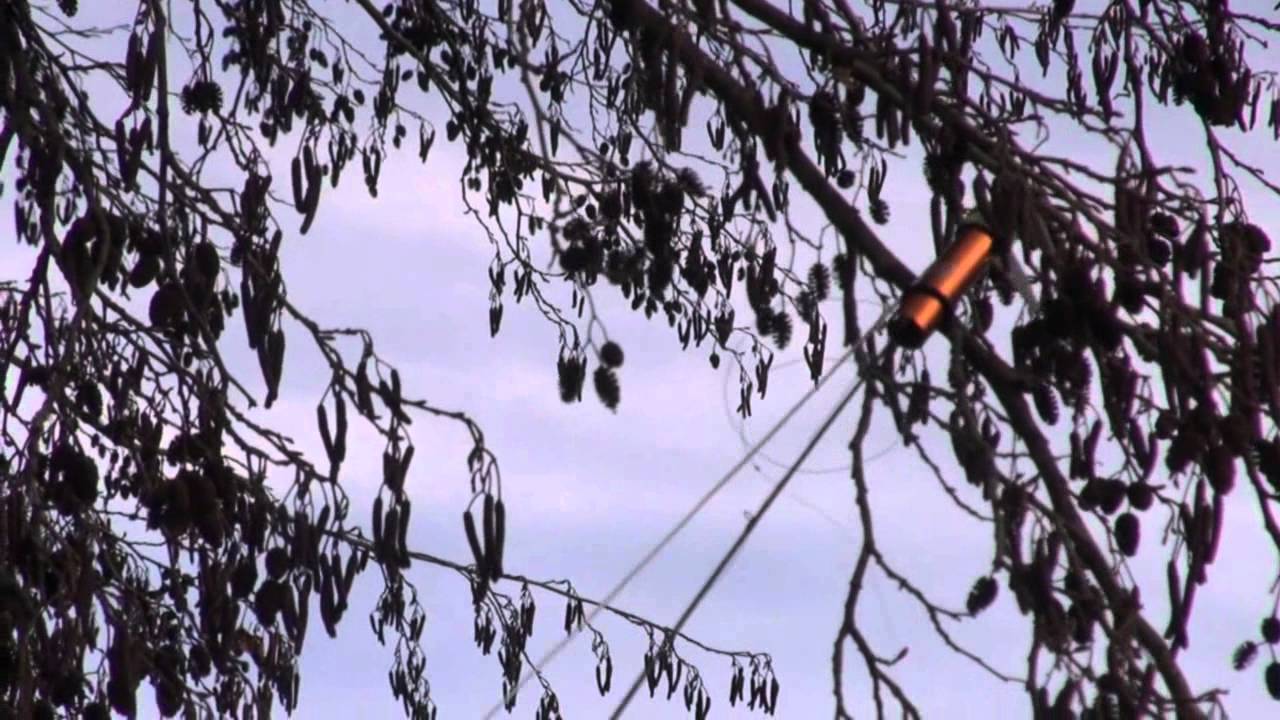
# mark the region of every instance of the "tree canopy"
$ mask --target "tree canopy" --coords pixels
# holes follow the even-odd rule
[[[634,312],[666,322],[683,349],[738,368],[740,415],[765,397],[774,354],[798,345],[815,383],[874,320],[859,316],[855,287],[893,306],[967,218],[980,217],[996,242],[986,273],[923,351],[872,340],[852,354],[867,385],[850,451],[862,542],[832,651],[835,716],[846,718],[843,673],[865,672],[879,713],[919,714],[896,661],[868,642],[854,612],[868,572],[886,573],[929,618],[943,643],[983,665],[947,633],[1009,591],[1034,638],[1022,682],[1036,716],[1209,716],[1222,698],[1181,666],[1196,598],[1234,548],[1222,543],[1225,507],[1241,503],[1280,553],[1280,313],[1271,240],[1245,198],[1280,196],[1280,188],[1240,146],[1252,133],[1280,139],[1280,90],[1273,65],[1280,26],[1261,2],[1125,0],[998,5],[940,0],[693,0],[348,0],[157,0],[104,4],[7,0],[0,9],[0,192],[13,204],[14,236],[33,261],[0,277],[0,424],[0,716],[102,718],[139,713],[150,686],[160,715],[255,717],[296,707],[304,637],[318,623],[333,637],[356,583],[381,583],[371,631],[393,646],[389,688],[410,717],[435,717],[421,641],[426,617],[410,569],[423,561],[456,569],[472,587],[479,650],[497,655],[509,711],[523,679],[537,678],[537,717],[560,717],[556,694],[525,651],[540,599],[565,601],[564,631],[591,631],[600,693],[616,692],[607,639],[586,621],[595,601],[504,565],[506,515],[498,453],[464,409],[434,406],[366,331],[333,326],[290,301],[280,249],[315,231],[321,206],[354,182],[376,197],[383,163],[395,152],[416,153],[430,173],[433,147],[449,142],[466,153],[458,190],[491,245],[489,329],[497,344],[510,303],[531,304],[560,339],[553,377],[566,404],[592,397],[625,415],[624,347],[607,333],[597,298],[621,296]],[[887,416],[966,521],[991,527],[990,572],[972,583],[966,608],[923,592],[879,551],[872,514],[861,443],[876,412]],[[644,676],[701,718],[716,700],[775,712],[784,673],[764,653],[723,651],[613,607],[650,634]],[[460,423],[473,441],[464,463],[473,498],[460,524],[474,557],[443,559],[409,535],[415,432],[426,423]],[[329,380],[315,410],[325,456],[311,457],[253,413],[276,402],[292,349],[305,345],[322,355]],[[1273,597],[1230,660],[1280,700],[1280,589],[1273,560],[1257,581]],[[384,441],[381,489],[369,507],[350,502],[343,465],[357,423]],[[931,241],[891,238],[890,181],[929,197]],[[728,689],[704,683],[693,650],[735,668]],[[1195,130],[1180,149],[1152,140],[1172,121]],[[1140,583],[1130,565],[1158,563],[1164,582]],[[953,458],[936,459],[929,435],[947,438]],[[1193,146],[1202,168],[1181,159]]]

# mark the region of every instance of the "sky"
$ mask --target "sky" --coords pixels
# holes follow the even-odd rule
[[[745,451],[735,423],[736,378],[709,367],[706,347],[681,353],[674,332],[631,311],[608,289],[596,295],[611,336],[626,350],[619,411],[611,414],[587,388],[582,404],[561,404],[556,385],[557,336],[533,306],[507,301],[502,332],[492,339],[487,331],[489,242],[463,210],[456,181],[465,157],[440,137],[425,168],[406,153],[386,159],[378,200],[371,199],[353,172],[337,191],[327,191],[311,233],[290,236],[281,253],[291,301],[329,326],[364,326],[413,392],[437,406],[464,410],[480,424],[501,465],[508,518],[507,569],[535,578],[570,578],[587,597],[602,597]],[[712,646],[770,652],[782,687],[778,718],[826,717],[832,712],[831,651],[859,538],[847,465],[858,402],[854,402],[806,466],[838,471],[798,476],[688,625],[687,633]],[[879,541],[889,560],[937,598],[961,609],[972,582],[990,568],[986,527],[962,520],[913,453],[903,449],[888,417],[879,413],[866,445]],[[1240,491],[1231,499],[1223,555],[1198,599],[1184,666],[1197,687],[1227,687],[1226,707],[1234,715],[1253,718],[1274,710],[1255,670],[1239,676],[1228,668],[1230,653],[1269,608],[1274,555],[1259,534],[1251,497]],[[1020,717],[1028,714],[1021,686],[995,680],[940,645],[918,608],[882,576],[873,573],[859,611],[859,623],[882,656],[910,648],[894,673],[928,717]],[[400,713],[387,685],[390,651],[377,645],[365,621],[378,582],[371,565],[333,642],[313,626],[304,649],[299,718],[395,717]],[[760,462],[742,473],[616,602],[621,608],[671,625],[782,471]],[[472,642],[470,590],[454,572],[417,563],[410,572],[429,614],[423,640],[429,676],[441,718],[481,717],[501,695],[496,656],[483,657]],[[465,459],[471,443],[460,425],[421,418],[412,427],[417,452],[407,489],[414,501],[411,547],[463,562],[469,557],[459,516],[470,495]],[[581,637],[546,670],[568,718],[606,717],[640,667],[645,635],[628,624],[601,617],[615,663],[614,691],[602,700],[595,691],[589,639]],[[293,433],[300,447],[324,457],[314,424],[315,404],[328,377],[317,356],[291,341],[280,402],[252,416]],[[890,172],[891,221],[881,235],[919,271],[928,259],[927,188],[918,174],[918,144]],[[1002,578],[1001,594],[989,612],[953,627],[955,638],[1013,676],[1022,672],[1029,639]],[[756,398],[744,431],[754,440],[810,385],[797,345],[776,359],[766,400]],[[354,427],[344,481],[361,522],[380,481],[381,442]],[[847,366],[766,452],[789,462],[854,375]],[[1205,164],[1190,123],[1154,123],[1152,142],[1162,156]],[[754,715],[727,705],[728,661],[691,652],[713,694],[715,719]],[[539,593],[539,617],[529,650],[535,658],[559,639],[562,604]],[[855,652],[846,651],[845,696],[857,718],[871,713],[869,687]],[[1162,564],[1152,529],[1134,571],[1153,580],[1148,607],[1163,608]],[[685,717],[682,703],[640,694],[627,714],[635,718]],[[1280,171],[1270,136],[1260,130],[1235,146],[1274,175]],[[1255,223],[1280,229],[1280,203],[1244,182]],[[1049,148],[1109,168],[1113,161],[1069,135],[1056,135]],[[229,360],[255,385],[259,372],[238,331],[228,333]],[[25,273],[21,252],[9,242],[0,248],[0,266]],[[938,378],[946,344],[938,338],[925,348]],[[513,716],[532,717],[538,699],[530,685]],[[945,439],[931,426],[934,457],[950,458]]]

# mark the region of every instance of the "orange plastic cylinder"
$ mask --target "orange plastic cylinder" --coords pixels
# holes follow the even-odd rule
[[[896,316],[890,325],[889,331],[894,341],[907,348],[919,348],[939,325],[959,297],[971,287],[990,256],[994,243],[993,237],[985,227],[977,224],[966,224],[959,229],[956,239],[921,276],[917,284],[905,294]]]

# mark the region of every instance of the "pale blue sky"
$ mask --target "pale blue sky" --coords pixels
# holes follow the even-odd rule
[[[464,158],[440,136],[425,169],[407,153],[387,159],[378,200],[370,200],[354,170],[338,191],[328,191],[311,234],[285,243],[283,260],[291,301],[329,326],[365,326],[412,390],[438,406],[464,409],[481,424],[502,468],[509,518],[507,567],[535,578],[569,578],[588,596],[601,597],[743,452],[722,400],[725,368],[711,370],[704,349],[681,353],[673,331],[628,310],[608,288],[596,296],[612,335],[626,349],[619,413],[605,411],[587,388],[582,405],[561,404],[555,382],[556,335],[533,308],[507,300],[503,331],[491,340],[487,325],[489,244],[472,220],[461,216],[456,179]],[[770,652],[782,685],[778,718],[817,718],[832,713],[831,651],[858,537],[845,473],[798,477],[688,626],[689,633],[714,646]],[[961,608],[971,583],[990,566],[988,529],[960,519],[912,453],[898,449],[867,465],[886,556],[937,597]],[[1228,687],[1227,708],[1238,717],[1257,717],[1273,711],[1256,669],[1240,676],[1229,669],[1229,653],[1271,605],[1267,591],[1276,560],[1258,533],[1251,496],[1239,491],[1231,502],[1223,555],[1199,597],[1185,667],[1197,687]],[[940,645],[914,604],[874,573],[858,619],[883,656],[911,647],[895,674],[928,717],[1020,717],[1028,714],[1021,686],[999,683]],[[395,717],[400,713],[386,682],[391,652],[376,645],[365,620],[377,579],[371,566],[334,642],[316,625],[309,634],[303,664],[300,718]],[[429,675],[442,719],[480,717],[501,694],[496,657],[483,657],[473,644],[469,589],[456,574],[417,563],[411,572],[430,615],[424,640]],[[618,601],[620,606],[668,625],[673,622],[780,473],[765,465],[762,472],[744,472]],[[469,496],[465,458],[470,443],[459,426],[419,419],[412,428],[418,450],[407,488],[415,500],[410,545],[461,562],[469,556],[458,517]],[[615,660],[614,692],[602,701],[595,691],[589,641],[583,637],[548,670],[567,718],[605,717],[640,666],[644,636],[628,624],[602,620]],[[255,416],[295,433],[300,445],[322,457],[313,408],[328,376],[301,342],[292,342],[280,402]],[[907,160],[892,165],[888,198],[894,214],[883,236],[918,269],[925,263],[928,241],[927,194],[914,144]],[[1023,670],[1028,637],[1002,581],[1001,597],[987,614],[953,628],[956,637],[1012,675]],[[779,367],[800,355],[798,346],[778,356],[766,401],[756,400],[748,431],[757,438],[808,385],[803,364]],[[357,430],[344,468],[356,518],[364,519],[380,475],[381,444]],[[853,376],[847,368],[768,452],[789,460]],[[1163,123],[1151,127],[1153,148],[1204,165],[1194,124]],[[691,652],[714,694],[714,718],[750,717],[727,706],[728,662]],[[559,637],[562,604],[539,593],[539,619],[529,651],[536,658]],[[851,409],[815,454],[811,467],[845,464],[854,415]],[[1152,529],[1135,571],[1151,579],[1148,607],[1163,608],[1162,566]],[[846,695],[859,718],[870,712],[869,686],[855,652],[846,652]],[[685,717],[680,699],[650,701],[642,691],[627,717]],[[1260,131],[1236,147],[1275,174],[1280,171],[1270,136]],[[1280,203],[1246,183],[1256,222],[1280,228]],[[1059,134],[1049,149],[1090,163],[1098,149]],[[868,452],[895,447],[899,437],[881,415],[868,440]],[[256,382],[256,363],[230,331],[229,360]],[[9,242],[0,248],[1,265],[25,273],[22,256]],[[530,685],[513,716],[532,717],[538,698]],[[937,379],[942,340],[927,347]]]

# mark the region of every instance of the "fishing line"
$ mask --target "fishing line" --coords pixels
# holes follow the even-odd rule
[[[853,357],[856,348],[889,320],[893,307],[887,307],[873,327],[840,357],[820,380],[798,400],[778,422],[723,476],[705,493],[693,507],[623,578],[590,613],[585,624],[589,624],[598,614],[609,606],[634,578],[650,564],[692,520],[755,456],[834,375],[839,368]],[[529,680],[540,672],[572,642],[580,631],[576,627],[547,652],[534,667],[535,671],[525,675],[511,691],[514,696]],[[504,702],[498,702],[485,717],[492,718],[504,707]]]
[[[709,593],[775,501],[810,454],[844,410],[864,383],[865,377],[861,375],[810,439],[804,449],[751,518],[732,546],[699,590],[668,635],[663,644],[673,643],[696,609]],[[624,697],[610,717],[614,720],[618,719],[634,697],[645,677],[643,670],[637,676]],[[886,353],[893,345],[885,348]]]

